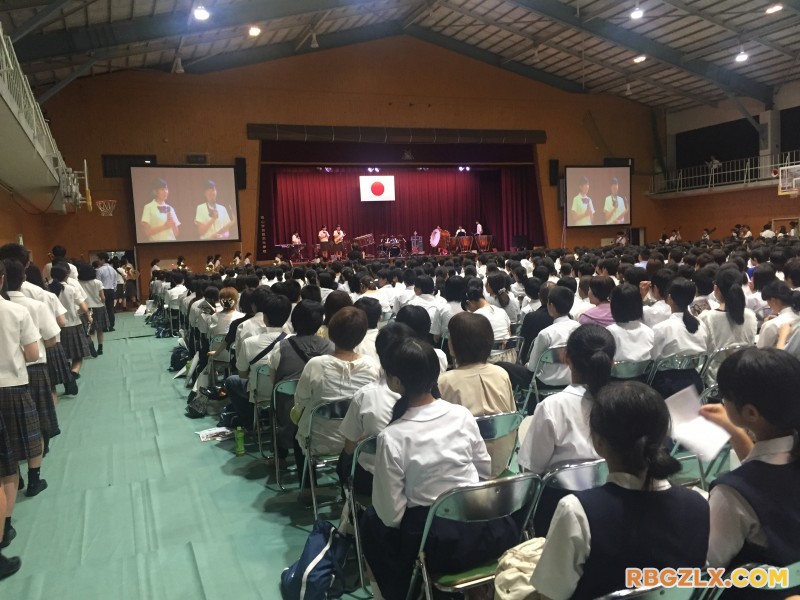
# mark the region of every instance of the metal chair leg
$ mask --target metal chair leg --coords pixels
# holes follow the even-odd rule
[[[273,446],[273,451],[275,466],[276,483],[283,492],[285,489],[281,482],[278,447],[277,424],[277,408],[273,402],[271,426],[272,426]]]
[[[368,592],[366,579],[364,571],[364,560],[360,537],[360,527],[358,522],[357,509],[356,503],[354,497],[354,493],[351,487],[347,499],[350,504],[350,515],[353,526],[358,564],[360,584],[363,590]]]

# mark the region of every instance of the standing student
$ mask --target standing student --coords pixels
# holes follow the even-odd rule
[[[440,495],[460,485],[476,483],[489,477],[491,461],[473,415],[464,407],[434,398],[431,392],[439,376],[439,361],[431,345],[417,339],[407,338],[394,343],[387,352],[393,358],[387,366],[387,381],[390,389],[401,396],[394,406],[391,423],[378,435],[372,498],[373,503],[360,518],[363,546],[376,598],[401,600],[406,597],[414,564],[430,507]],[[465,524],[442,519],[434,522],[428,537],[427,548],[428,565],[432,572],[459,571],[476,566],[500,554],[518,541],[520,530],[512,518]]]
[[[88,341],[79,313],[86,315],[90,324],[92,323],[91,313],[85,301],[80,301],[74,287],[66,284],[67,272],[63,267],[54,266],[51,271],[53,281],[50,286],[50,291],[54,293],[66,310],[65,319],[65,326],[61,333],[63,345],[67,357],[71,362],[71,369],[73,377],[78,378],[83,359],[90,356]]]
[[[101,265],[97,270],[97,278],[102,284],[104,300],[110,328],[107,330],[113,333],[115,325],[115,294],[117,279],[117,274],[114,268],[108,263],[109,257],[108,253],[103,252],[98,254],[98,259]]]
[[[96,277],[96,271],[90,264],[82,263],[78,271],[78,279],[82,288],[86,295],[86,302],[91,311],[92,317],[92,333],[96,334],[97,338],[97,354],[102,356],[103,350],[104,332],[110,329],[110,325],[107,312],[105,305],[105,299],[102,284]]]
[[[29,490],[31,483],[40,491],[47,485],[39,476],[43,447],[38,414],[28,389],[29,379],[26,363],[32,363],[40,359],[38,342],[41,336],[26,308],[17,305],[0,296],[0,353],[0,484],[3,489],[4,511],[0,516],[4,518],[1,548],[7,546],[17,535],[10,521],[15,504],[19,483],[18,461],[29,460]],[[0,556],[0,580],[19,570],[19,559],[10,559]],[[5,280],[5,265],[0,261],[0,288]]]
[[[731,445],[741,460],[742,465],[717,479],[712,485],[709,499],[711,522],[708,561],[710,566],[724,567],[753,562],[785,567],[800,560],[800,511],[797,500],[800,495],[800,405],[797,401],[797,391],[800,387],[800,361],[790,354],[781,350],[746,348],[727,358],[720,367],[717,378],[723,403],[703,406],[700,413],[731,433]]]
[[[678,486],[672,487],[666,479],[680,470],[680,464],[663,448],[670,426],[670,417],[663,399],[651,387],[639,382],[622,382],[608,385],[601,390],[592,406],[589,420],[593,446],[607,463],[609,474],[605,485],[566,496],[558,504],[542,553],[530,582],[542,596],[555,600],[567,599],[588,600],[625,588],[627,568],[704,568],[708,546],[709,508],[703,497],[695,491]]]

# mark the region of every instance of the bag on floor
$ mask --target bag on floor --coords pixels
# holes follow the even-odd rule
[[[185,368],[189,357],[188,352],[185,348],[179,346],[173,349],[170,360],[170,364],[169,371],[175,372]]]
[[[344,576],[344,569],[350,545],[350,538],[340,533],[329,521],[316,521],[303,549],[300,559],[282,572],[280,579],[280,587],[283,600],[325,600],[339,598],[345,593]]]

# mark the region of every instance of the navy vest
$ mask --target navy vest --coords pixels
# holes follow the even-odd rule
[[[753,509],[767,538],[767,547],[762,547],[746,542],[741,551],[730,563],[731,567],[747,563],[755,562],[778,566],[784,566],[800,561],[800,462],[795,462],[784,465],[774,465],[758,460],[753,460],[717,479],[712,485],[725,484],[736,490]]]
[[[590,599],[625,588],[625,568],[705,567],[710,523],[708,503],[699,493],[676,486],[663,491],[639,491],[626,489],[612,483],[608,483],[601,487],[588,490],[576,494],[587,516],[591,535],[591,549],[573,599]]]

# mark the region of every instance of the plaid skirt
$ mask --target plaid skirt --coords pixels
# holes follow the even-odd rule
[[[0,463],[8,459],[8,450],[10,450],[10,457],[17,462],[41,455],[43,451],[42,437],[38,415],[34,402],[27,386],[0,387],[0,415],[7,433],[7,447],[0,449]],[[13,475],[16,471],[16,464],[13,469],[4,476]]]
[[[83,324],[63,328],[61,334],[61,342],[63,346],[66,357],[72,360],[80,360],[91,355],[88,343],[88,338],[85,332]]]
[[[49,374],[50,382],[52,386],[67,383],[73,381],[72,372],[61,342],[57,342],[55,346],[46,348],[47,365]]]
[[[17,472],[18,466],[14,458],[11,450],[11,446],[4,423],[2,416],[0,416],[0,478],[12,476],[13,474]]]
[[[29,390],[37,411],[39,418],[41,433],[49,438],[54,437],[60,433],[57,416],[51,393],[51,384],[48,371],[46,364],[34,364],[27,367],[29,378]]]
[[[104,332],[110,330],[110,322],[106,308],[104,307],[93,307],[91,310],[93,319],[92,328],[92,332],[102,331]]]

